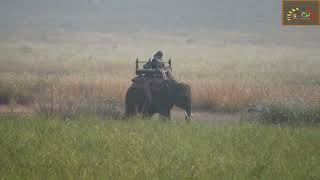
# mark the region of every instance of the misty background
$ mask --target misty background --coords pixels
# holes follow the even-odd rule
[[[1,0],[0,5],[0,32],[1,40],[5,40],[24,31],[29,31],[43,33],[59,31],[72,32],[91,31],[89,32],[110,33],[115,32],[119,33],[152,32],[180,35],[188,35],[200,38],[206,38],[214,40],[222,40],[227,43],[277,44],[281,44],[293,46],[319,46],[320,34],[319,27],[285,27],[281,25],[281,1],[277,0],[269,0],[265,1],[257,0],[228,1],[206,0],[194,1],[196,0],[86,0]],[[28,34],[24,34],[22,38],[28,38]]]

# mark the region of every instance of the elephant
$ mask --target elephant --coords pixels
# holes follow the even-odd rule
[[[125,100],[125,107],[126,117],[132,117],[138,113],[142,113],[144,117],[152,117],[155,113],[159,113],[160,119],[171,119],[171,110],[174,105],[184,110],[185,110],[185,118],[188,122],[192,117],[191,108],[192,100],[191,93],[191,89],[189,85],[182,83],[170,80],[161,80],[160,83],[158,81],[159,88],[154,88],[153,84],[158,84],[152,82],[152,79],[147,83],[140,85],[134,82],[132,84],[128,89]]]

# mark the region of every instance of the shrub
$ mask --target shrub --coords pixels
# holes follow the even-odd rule
[[[66,99],[62,101],[57,101],[53,98],[49,101],[37,101],[34,105],[37,114],[41,116],[54,118],[58,117],[62,118],[66,120],[75,117],[83,115],[92,115],[100,117],[106,117],[114,119],[121,119],[121,112],[120,110],[122,105],[118,99],[111,97],[112,98],[99,99],[90,97],[92,98],[86,98],[74,100]]]
[[[13,89],[10,87],[1,82],[0,85],[0,104],[8,104],[10,100],[13,96]]]
[[[264,122],[277,123],[277,124],[281,123],[300,124],[309,124],[320,123],[320,107],[307,107],[309,108],[303,107],[296,107],[292,108],[284,105],[285,104],[273,104],[268,106],[264,109],[262,113],[262,117]]]
[[[19,104],[25,105],[31,103],[33,100],[33,98],[31,90],[27,89],[18,88],[11,84],[0,82],[0,104],[9,104],[10,100],[15,99],[13,100]]]
[[[316,103],[307,102],[301,98],[294,98],[291,97],[287,98],[278,98],[275,100],[269,101],[271,100],[266,100],[260,103],[250,104],[242,116],[241,120],[267,123],[278,124],[295,124],[299,125],[306,124],[311,124],[320,123],[320,106]]]

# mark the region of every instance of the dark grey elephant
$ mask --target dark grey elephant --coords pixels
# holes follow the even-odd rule
[[[136,115],[138,113],[142,113],[144,117],[152,117],[155,113],[159,113],[161,119],[171,119],[171,115],[170,112],[174,105],[185,110],[185,114],[186,120],[190,120],[191,116],[191,106],[192,100],[191,93],[191,89],[189,85],[183,83],[167,80],[169,81],[162,81],[161,86],[157,89],[152,86],[148,88],[145,84],[142,86],[136,86],[134,82],[129,88],[127,92],[125,101],[126,107],[125,112],[126,110],[126,116],[129,117]]]

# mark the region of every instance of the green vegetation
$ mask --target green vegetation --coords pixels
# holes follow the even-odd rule
[[[14,1],[0,3],[0,113],[0,179],[138,179],[211,179],[320,179],[320,89],[319,28],[297,29],[284,29],[270,17],[279,15],[269,11],[278,7],[278,3],[243,0],[235,6],[227,2],[181,0],[177,1],[165,0],[155,3],[148,0],[133,1],[71,0],[66,1],[31,0],[22,2]],[[166,59],[172,58],[174,78],[192,85],[193,109],[204,116],[203,121],[187,123],[177,120],[167,122],[139,119],[123,120],[124,96],[134,74],[134,59],[146,60],[160,49],[164,51]],[[228,113],[230,120],[212,116],[211,112]],[[224,13],[231,9],[233,13]]]
[[[265,108],[261,113],[263,122],[278,124],[285,123],[292,125],[313,125],[317,123],[320,123],[320,107],[307,107],[304,105],[300,105],[300,107],[291,107],[287,105],[281,104],[273,104]]]
[[[165,123],[160,121],[131,119],[127,121],[103,120],[92,117],[79,117],[70,121],[62,121],[58,119],[28,118],[0,117],[0,179],[11,179],[158,179],[305,179],[320,179],[320,173],[320,132],[318,127],[311,128],[303,127],[296,128],[244,123],[239,124],[211,123],[189,123],[174,121]]]
[[[0,104],[9,104],[11,100],[12,101],[15,101],[16,103],[26,105],[33,101],[33,95],[32,91],[30,87],[20,87],[18,86],[22,84],[13,83],[8,81],[1,81],[0,79]]]

